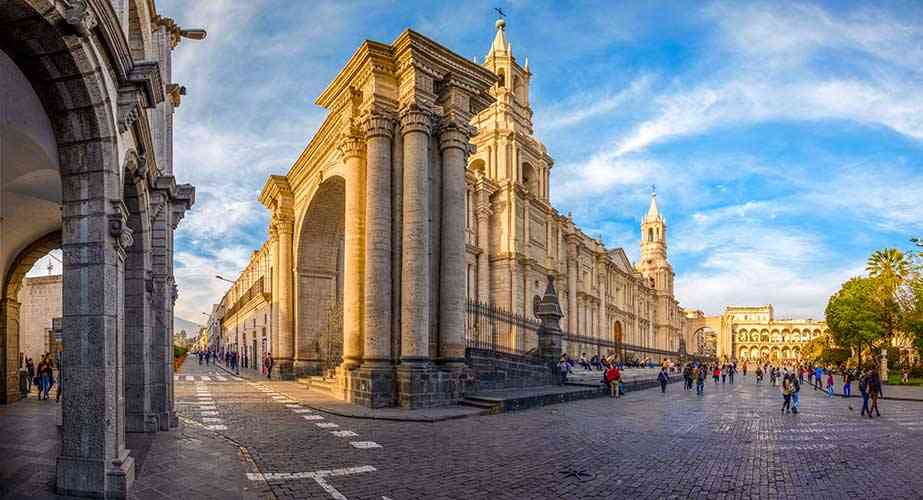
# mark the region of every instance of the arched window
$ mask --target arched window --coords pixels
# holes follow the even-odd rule
[[[653,228],[649,228],[648,233],[648,240],[649,242],[653,242],[654,240],[654,235]]]
[[[503,69],[499,69],[501,70],[498,70],[498,86],[501,87],[505,87],[505,73]]]

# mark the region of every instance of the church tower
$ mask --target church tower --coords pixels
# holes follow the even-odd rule
[[[654,317],[654,325],[655,337],[661,348],[672,350],[676,349],[675,343],[680,333],[676,327],[678,320],[678,305],[674,297],[674,275],[672,267],[667,258],[667,227],[665,219],[661,214],[657,205],[656,192],[652,192],[650,205],[647,213],[641,223],[641,252],[640,261],[637,268],[654,290],[656,299],[656,313]]]

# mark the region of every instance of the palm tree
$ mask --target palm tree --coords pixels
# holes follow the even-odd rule
[[[876,251],[868,258],[866,270],[872,278],[881,278],[892,291],[895,290],[904,283],[911,273],[911,267],[910,262],[904,253],[895,248],[888,248]]]

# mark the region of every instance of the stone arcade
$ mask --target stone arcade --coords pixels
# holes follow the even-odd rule
[[[259,199],[271,211],[270,236],[214,311],[222,326],[216,347],[242,353],[254,369],[266,351],[271,351],[283,378],[322,373],[336,378],[337,397],[372,406],[423,407],[451,403],[472,387],[472,368],[466,364],[465,300],[476,300],[533,320],[533,298],[543,292],[549,274],[557,279],[570,340],[562,343],[567,351],[590,350],[589,343],[573,342],[574,336],[677,352],[686,320],[673,295],[673,272],[666,255],[666,224],[653,198],[642,226],[642,261],[634,268],[621,248],[608,249],[555,210],[549,203],[551,158],[533,134],[528,88],[532,73],[514,59],[502,19],[482,66],[408,29],[390,45],[366,41],[316,101],[329,112],[319,130],[286,175],[269,177]],[[499,341],[509,350],[525,352],[537,347],[537,337],[515,330]]]
[[[173,279],[173,230],[194,201],[194,187],[174,182],[172,160],[172,116],[185,89],[171,82],[171,52],[182,37],[202,38],[205,32],[180,30],[172,20],[157,15],[152,0],[0,0],[0,166],[2,170],[2,201],[0,268],[3,278],[0,318],[0,403],[11,404],[19,398],[20,309],[17,298],[25,274],[37,259],[54,249],[63,249],[63,288],[62,447],[57,462],[57,490],[63,494],[124,497],[134,477],[134,462],[125,446],[125,432],[155,432],[177,426],[173,397],[172,338],[173,306],[177,292]]]

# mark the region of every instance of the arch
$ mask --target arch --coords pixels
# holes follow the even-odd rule
[[[739,349],[738,359],[741,361],[745,361],[749,359],[749,354],[750,350],[749,347],[745,346],[741,346]]]
[[[760,333],[760,342],[766,342],[766,343],[770,342],[770,337],[769,330],[767,329],[763,329]]]
[[[333,175],[324,180],[315,191],[302,217],[295,259],[296,265],[296,286],[295,369],[297,373],[318,374],[336,367],[341,363],[343,336],[342,324],[344,279],[345,229],[345,178]]]
[[[653,242],[654,240],[654,233],[653,228],[648,228],[648,242]]]
[[[498,80],[498,87],[503,88],[507,87],[506,86],[506,74],[504,69],[502,68],[501,68],[497,70]]]
[[[759,348],[754,346],[750,348],[750,359],[755,361],[760,359],[760,352]]]
[[[696,353],[702,356],[715,357],[717,354],[717,336],[714,330],[709,327],[703,327],[694,332],[694,337],[696,345]]]
[[[468,168],[477,175],[486,175],[486,162],[480,158],[476,158],[478,159],[473,159],[470,163]]]
[[[147,2],[143,0],[127,0],[128,4],[128,12],[127,39],[130,53],[133,60],[138,61],[144,61],[153,59],[154,52],[152,34],[150,29],[143,29],[144,26],[150,26],[150,11],[149,13]]]

